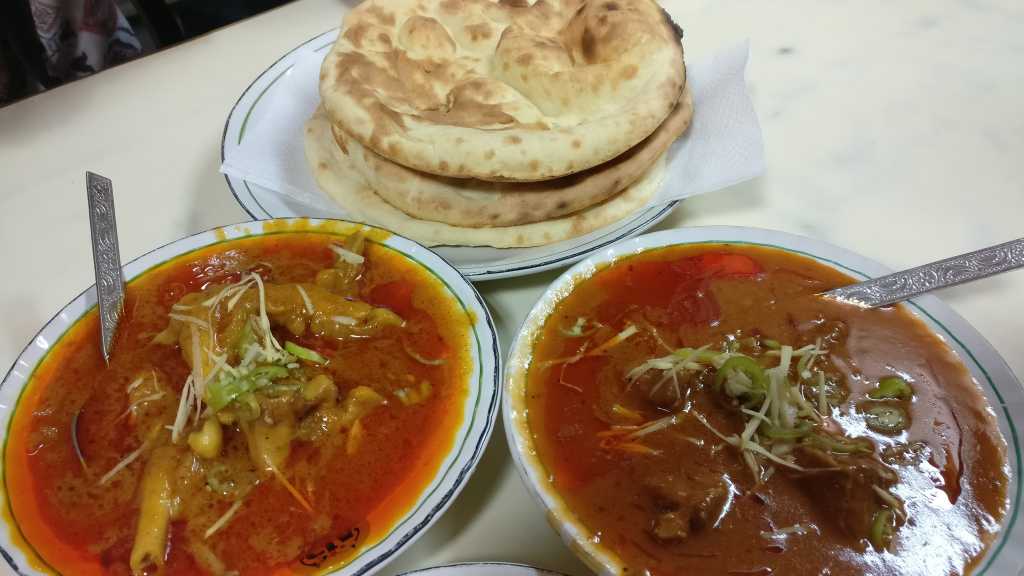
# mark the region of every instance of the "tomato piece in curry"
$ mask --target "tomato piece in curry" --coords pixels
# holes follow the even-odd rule
[[[5,474],[13,519],[37,560],[64,574],[313,574],[341,565],[384,536],[409,509],[437,471],[460,425],[469,367],[469,319],[432,273],[396,251],[355,234],[347,237],[315,233],[287,233],[224,242],[179,257],[141,275],[129,284],[121,323],[109,367],[100,354],[97,314],[92,309],[56,344],[33,375],[17,406],[5,451]]]
[[[961,361],[931,330],[902,306],[868,310],[817,297],[817,293],[851,282],[849,277],[810,258],[777,249],[742,245],[691,245],[657,249],[621,259],[583,279],[556,305],[536,340],[527,380],[528,423],[539,454],[556,490],[591,539],[620,560],[627,575],[715,574],[946,575],[971,573],[997,533],[1008,508],[1006,447],[990,407]]]

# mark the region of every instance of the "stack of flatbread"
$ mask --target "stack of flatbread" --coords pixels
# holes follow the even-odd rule
[[[306,125],[306,154],[320,187],[354,215],[429,245],[536,246],[579,236],[626,217],[643,207],[656,193],[663,179],[666,149],[688,128],[693,112],[678,33],[654,0],[367,0],[346,15],[338,40],[323,62],[320,77],[321,106]]]

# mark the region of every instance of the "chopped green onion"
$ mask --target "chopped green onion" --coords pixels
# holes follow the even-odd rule
[[[286,377],[289,373],[286,367],[274,365],[261,365],[263,366],[258,366],[252,370],[251,377],[258,382],[266,380],[268,384],[270,380]]]
[[[206,404],[215,412],[223,408],[240,396],[270,385],[272,381],[288,376],[288,371],[285,367],[272,365],[262,365],[254,368],[248,373],[240,377],[228,378],[223,378],[209,384],[206,389]]]
[[[810,433],[813,427],[809,422],[804,421],[798,423],[794,428],[784,428],[768,424],[764,425],[760,428],[760,433],[769,438],[776,440],[793,440],[805,437]]]
[[[817,374],[818,410],[821,415],[825,416],[829,414],[829,404],[827,398],[824,373],[820,371]]]
[[[209,386],[206,391],[206,403],[213,411],[218,411],[224,407],[237,397],[253,387],[253,383],[249,378],[242,377],[240,378],[219,381]]]
[[[259,403],[252,392],[247,392],[236,398],[232,409],[238,419],[242,421],[252,421],[259,417],[262,411],[261,407]]]
[[[896,406],[886,405],[874,405],[865,412],[865,421],[868,427],[877,432],[888,434],[898,433],[906,429],[909,424],[908,418],[905,412],[900,408]]]
[[[264,394],[269,397],[275,398],[288,396],[297,392],[301,389],[301,385],[294,381],[289,381],[285,383],[275,383],[270,385],[264,389]]]
[[[765,339],[761,341],[763,346],[769,349],[775,350],[779,350],[781,348],[781,344],[777,340],[771,339]]]
[[[301,359],[317,364],[323,364],[327,363],[327,359],[315,351],[296,344],[290,341],[287,341],[284,347],[287,352]]]
[[[722,354],[712,350],[707,350],[706,346],[699,349],[695,349],[687,347],[678,349],[673,352],[673,355],[684,358],[687,358],[691,362],[706,364],[713,364],[714,360]]]
[[[880,379],[876,388],[868,393],[869,397],[876,400],[889,399],[897,399],[906,400],[913,397],[913,389],[903,378],[896,376],[891,376]]]

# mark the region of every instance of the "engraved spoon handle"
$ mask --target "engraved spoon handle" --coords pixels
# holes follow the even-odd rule
[[[1024,238],[957,256],[825,292],[821,295],[866,307],[877,307],[889,305],[941,288],[952,286],[984,278],[1019,268],[1024,267]]]
[[[109,361],[113,341],[122,312],[125,288],[120,260],[111,180],[95,173],[87,172],[87,192],[97,295],[98,300],[102,350],[105,361]]]

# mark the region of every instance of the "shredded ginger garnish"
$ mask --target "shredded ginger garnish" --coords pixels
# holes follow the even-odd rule
[[[544,363],[544,367],[560,364],[572,364],[580,360],[585,357],[597,355],[623,342],[638,332],[638,329],[635,325],[631,324],[624,329],[595,348],[586,353],[589,342],[585,342],[578,352],[572,356],[549,360]]]
[[[225,526],[232,518],[241,506],[243,502],[242,500],[237,500],[231,505],[225,513],[208,528],[204,534],[204,539],[208,539],[214,534]]]
[[[146,403],[164,398],[165,392],[160,391],[139,399],[131,403],[124,412],[121,413],[117,418],[117,420],[122,419],[132,413],[137,408]]]
[[[106,484],[108,482],[121,471],[137,459],[147,449],[149,442],[145,442],[129,454],[119,462],[98,481],[100,485]]]
[[[176,444],[180,438],[183,431],[187,423],[193,397],[195,393],[193,381],[193,376],[189,375],[184,384],[182,390],[179,400],[179,404],[174,422],[171,428],[172,438],[172,442]]]
[[[331,319],[338,324],[348,326],[355,326],[359,322],[354,318],[347,316],[337,315],[339,316],[332,316]]]
[[[872,485],[873,491],[887,504],[900,516],[904,519],[906,519],[906,513],[904,512],[902,503],[894,496],[889,492],[881,488],[876,485]]]
[[[331,244],[330,249],[343,261],[350,264],[357,265],[363,264],[366,258],[335,244]]]
[[[136,388],[144,382],[144,377],[140,376],[130,383],[126,389],[126,392],[130,393]]]
[[[310,315],[314,315],[314,308],[310,298],[304,288],[298,284],[294,284],[301,297],[303,301],[306,312]]]
[[[210,330],[210,324],[207,322],[193,316],[171,313],[170,312],[169,317],[176,320],[196,326],[204,330]]]
[[[640,427],[635,431],[631,432],[628,436],[631,438],[639,438],[668,428],[677,424],[684,415],[684,413],[676,413],[661,418],[648,423]]]

